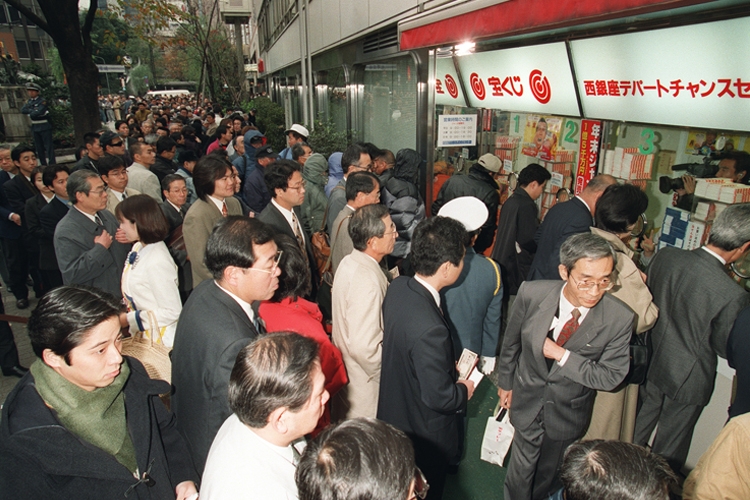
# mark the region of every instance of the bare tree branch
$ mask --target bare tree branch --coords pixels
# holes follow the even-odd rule
[[[26,6],[21,3],[20,0],[6,0],[6,3],[12,6],[25,16],[32,22],[40,28],[49,34],[49,26],[47,22],[32,11]]]

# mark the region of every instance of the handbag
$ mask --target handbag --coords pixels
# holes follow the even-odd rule
[[[144,366],[150,378],[160,380],[164,380],[171,383],[171,364],[170,353],[171,349],[162,343],[162,335],[154,312],[149,310],[147,313],[151,335],[147,339],[142,331],[138,331],[130,337],[122,340],[122,354],[138,359]],[[158,332],[159,337],[158,341],[154,341],[154,332]]]
[[[321,278],[320,284],[326,283],[330,287],[332,286],[333,278],[331,258],[332,260],[332,250],[329,236],[325,230],[328,212],[330,205],[328,205],[325,210],[320,229],[311,235],[312,252],[315,259],[319,274]],[[343,189],[340,185],[333,189]]]
[[[511,445],[514,436],[515,430],[509,419],[509,411],[503,407],[500,411],[493,412],[493,416],[489,417],[486,426],[482,442],[480,459],[484,461],[498,465],[502,467]]]
[[[650,350],[648,344],[648,331],[641,334],[633,334],[630,343],[630,367],[627,376],[625,377],[624,384],[629,384],[642,385],[645,381],[650,359]]]

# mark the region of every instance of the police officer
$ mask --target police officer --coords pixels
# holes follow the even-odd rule
[[[49,112],[46,101],[40,95],[41,87],[34,83],[27,83],[26,88],[30,98],[20,111],[24,114],[28,114],[31,120],[31,126],[36,153],[42,165],[55,164],[55,159],[52,132],[52,126],[49,119]]]

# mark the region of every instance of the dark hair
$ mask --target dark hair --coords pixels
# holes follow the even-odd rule
[[[344,174],[348,174],[349,167],[353,165],[357,167],[362,153],[367,153],[367,151],[361,146],[357,144],[350,144],[346,149],[343,154],[341,159],[341,163],[342,169]]]
[[[193,178],[195,190],[199,198],[206,201],[208,196],[214,194],[215,184],[216,181],[226,176],[227,171],[232,172],[231,166],[226,159],[216,155],[205,155],[198,160],[193,171]]]
[[[750,181],[750,175],[747,174],[750,172],[750,154],[744,151],[733,150],[723,154],[719,157],[722,159],[727,159],[735,161],[734,167],[735,173],[743,173],[743,176],[739,182],[747,185]]]
[[[115,207],[115,214],[118,219],[125,219],[136,225],[140,241],[144,244],[150,244],[162,241],[168,236],[170,227],[168,222],[158,203],[155,199],[148,195],[139,194],[125,198]]]
[[[196,132],[196,131],[192,126],[188,125],[182,127],[181,132],[183,136],[188,137],[195,136]]]
[[[305,140],[308,138],[304,136],[293,130],[288,130],[286,134],[286,135],[290,135],[290,134],[297,140]]]
[[[211,116],[209,117],[215,118],[215,113],[213,112],[207,112],[206,114],[206,118],[207,117]]]
[[[551,179],[551,174],[547,169],[536,163],[532,163],[522,169],[518,176],[518,185],[524,187],[535,181],[540,185]]]
[[[354,418],[329,427],[309,443],[296,469],[295,476],[300,500],[403,500],[407,498],[416,467],[414,450],[410,439],[400,430],[385,422],[372,418]]]
[[[174,132],[170,134],[169,137],[171,139],[177,144],[179,140],[183,138],[184,137],[182,133],[183,132]]]
[[[711,228],[708,243],[726,251],[731,251],[739,248],[750,241],[750,203],[730,205],[721,212],[716,218]]]
[[[293,161],[298,161],[298,159],[306,154],[305,147],[312,149],[306,142],[297,142],[291,149]]]
[[[591,440],[573,443],[566,449],[560,472],[560,478],[563,484],[566,500],[592,500],[596,499],[621,500],[638,500],[642,499],[657,500],[669,500],[669,487],[678,483],[676,477],[664,458],[638,445],[616,441]]]
[[[99,178],[99,174],[87,169],[81,169],[81,170],[74,172],[69,176],[66,188],[68,195],[70,201],[75,205],[77,201],[76,193],[82,193],[88,196],[91,188],[89,180],[91,178]]]
[[[279,264],[281,271],[279,278],[279,286],[270,300],[272,302],[280,302],[282,299],[289,298],[293,301],[308,294],[311,289],[311,276],[310,265],[307,257],[303,254],[297,241],[293,238],[284,234],[276,234],[275,241],[278,249],[283,252]]]
[[[306,405],[311,396],[313,387],[312,374],[315,364],[319,363],[317,342],[309,338],[291,332],[280,332],[261,336],[242,349],[237,356],[230,378],[228,390],[228,399],[230,408],[237,416],[242,423],[250,427],[259,428],[266,426],[270,414],[276,409],[284,407],[294,413]]]
[[[352,201],[356,199],[358,193],[368,194],[380,187],[380,182],[376,175],[369,172],[359,171],[360,172],[355,172],[348,176],[345,187],[346,201]]]
[[[121,156],[117,155],[106,155],[100,159],[97,164],[99,171],[102,176],[108,176],[111,171],[115,169],[125,167],[125,163]]]
[[[42,183],[43,181],[43,173],[46,167],[45,165],[39,165],[41,166],[36,166],[32,171],[30,176],[32,184],[34,183],[35,177],[38,173],[42,175]]]
[[[135,161],[135,155],[141,155],[144,147],[152,146],[144,142],[137,141],[132,141],[128,149],[130,157]]]
[[[389,210],[383,204],[375,203],[377,204],[367,205],[356,210],[352,215],[348,227],[348,231],[354,248],[363,252],[367,247],[367,242],[374,237],[383,237],[386,230],[385,225],[382,220],[385,216],[389,215]]]
[[[225,269],[230,266],[247,269],[253,266],[256,257],[254,250],[254,246],[264,244],[273,240],[274,233],[271,227],[256,219],[242,216],[228,216],[217,223],[207,241],[204,263],[214,278],[218,280],[222,278]]]
[[[569,274],[580,259],[588,259],[597,260],[609,257],[613,258],[613,271],[617,261],[617,255],[612,245],[603,238],[597,235],[588,232],[573,235],[567,238],[562,244],[559,252],[560,262],[567,270]]]
[[[34,149],[28,145],[22,144],[17,145],[19,146],[14,147],[11,151],[11,159],[14,161],[20,161],[20,158],[23,153],[30,152],[36,154]]]
[[[117,131],[122,124],[126,124],[127,126],[127,122],[124,120],[116,120],[114,126],[115,131]]]
[[[421,221],[415,230],[411,250],[411,261],[415,272],[426,277],[433,276],[445,262],[449,262],[456,266],[459,266],[465,254],[464,240],[466,233],[464,225],[454,219],[440,216],[436,216]]]
[[[95,132],[89,132],[85,134],[84,134],[83,138],[84,142],[84,145],[92,145],[94,144],[96,140],[100,139],[100,134]]]
[[[393,152],[387,149],[379,150],[379,154],[372,159],[381,159],[391,167],[395,165],[396,160]]]
[[[118,317],[122,309],[121,300],[100,289],[80,285],[59,287],[51,290],[40,299],[38,305],[32,312],[28,322],[27,329],[34,352],[41,360],[44,349],[49,349],[58,356],[63,356],[67,364],[70,364],[70,351],[82,343],[92,328],[113,317]]]
[[[174,182],[181,181],[186,183],[186,179],[180,175],[176,174],[169,174],[164,177],[161,183],[161,187],[163,191],[169,191],[172,183]]]
[[[264,179],[270,194],[274,199],[276,196],[276,189],[280,189],[285,192],[288,187],[288,182],[295,172],[301,172],[301,167],[296,161],[280,159],[276,161],[264,169]]]
[[[156,150],[158,155],[164,152],[169,152],[176,147],[177,143],[172,138],[167,136],[168,137],[162,137],[157,140],[156,145]]]
[[[618,234],[627,233],[630,227],[637,222],[638,218],[648,208],[648,196],[639,188],[631,184],[613,184],[606,189],[597,202],[595,212],[595,219],[596,227],[602,230]]]
[[[219,125],[216,130],[215,134],[214,134],[217,138],[224,134],[229,130],[231,129],[231,125],[224,123],[224,120],[222,120],[222,124]]]
[[[59,172],[67,172],[70,176],[70,170],[67,166],[58,164],[52,164],[47,167],[43,172],[42,181],[46,187],[52,187],[53,184]]]

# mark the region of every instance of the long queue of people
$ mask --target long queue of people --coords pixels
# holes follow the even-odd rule
[[[492,154],[480,157],[467,174],[445,181],[427,218],[417,184],[423,161],[415,150],[389,151],[368,143],[356,143],[326,159],[307,144],[309,131],[297,123],[286,131],[288,147],[277,154],[262,134],[239,115],[213,129],[214,138],[196,151],[172,135],[132,137],[119,131],[86,134],[87,155],[71,169],[60,165],[38,168],[31,148],[0,149],[12,162],[0,205],[9,211],[3,223],[17,225],[20,243],[3,233],[3,250],[19,294],[28,274],[38,275],[40,301],[28,324],[36,360],[27,372],[11,354],[7,372],[23,377],[5,403],[0,431],[0,488],[22,498],[104,498],[133,494],[138,498],[263,498],[343,498],[441,498],[447,474],[459,465],[463,452],[467,403],[476,389],[472,380],[458,377],[456,362],[465,348],[478,354],[477,368],[497,381],[501,406],[509,409],[516,431],[504,490],[507,499],[579,498],[592,484],[580,481],[588,454],[613,454],[609,467],[619,466],[618,453],[656,472],[634,486],[664,499],[685,459],[693,427],[711,391],[705,386],[747,296],[720,269],[750,249],[750,205],[729,206],[716,220],[707,246],[694,252],[662,250],[652,259],[648,280],[632,260],[627,237],[648,200],[638,189],[599,175],[576,199],[554,206],[540,227],[533,202],[542,192],[550,174],[536,164],[519,173],[519,187],[500,211],[495,182],[501,163]],[[148,378],[138,360],[121,356],[122,331],[138,332],[172,349],[171,386]],[[651,329],[655,354],[644,386],[629,383],[631,339]],[[659,422],[652,455],[637,446],[574,445],[580,438],[631,441],[644,445]],[[689,303],[695,293],[712,306],[710,315],[695,307],[673,313],[674,304]],[[684,277],[686,264],[712,277],[699,287]],[[331,256],[321,261],[312,238],[325,232]],[[17,183],[26,189],[22,215],[2,198],[15,199]],[[687,398],[677,383],[681,376],[703,392]],[[683,372],[690,359],[704,367],[701,375]],[[26,270],[15,267],[19,249],[28,261]],[[640,391],[644,404],[637,416],[634,402]],[[169,412],[158,397],[169,393]],[[141,112],[140,130],[152,118]],[[685,329],[672,326],[688,316]],[[608,482],[598,470],[600,487]]]

